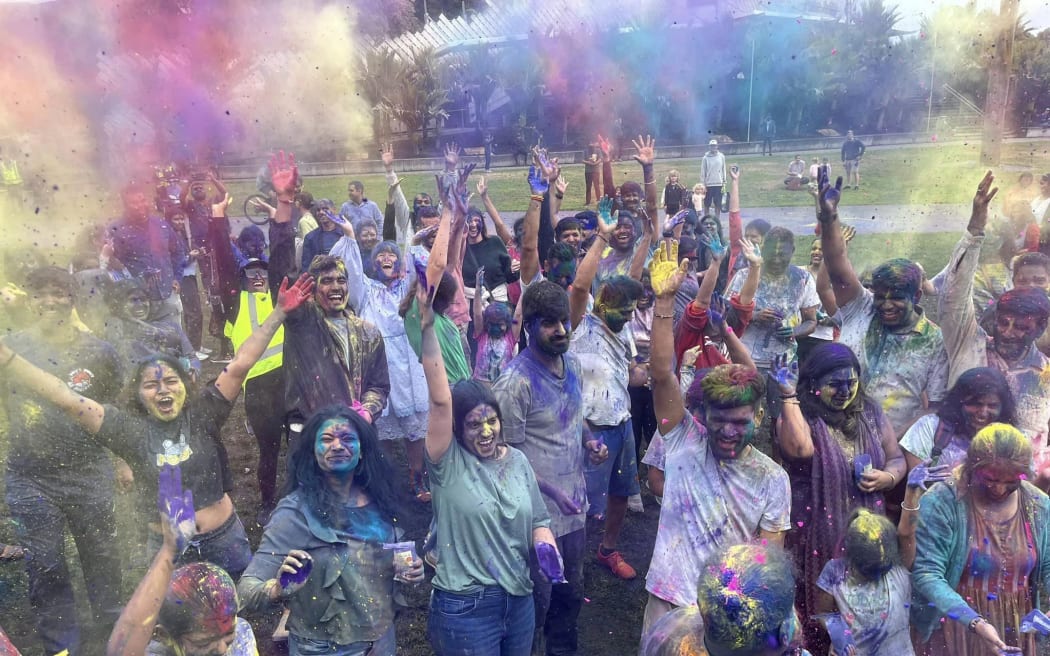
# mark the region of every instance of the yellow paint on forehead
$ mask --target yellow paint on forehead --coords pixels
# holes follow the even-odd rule
[[[879,520],[877,515],[867,512],[863,512],[854,520],[853,525],[856,529],[864,538],[873,542],[880,539],[884,526]]]

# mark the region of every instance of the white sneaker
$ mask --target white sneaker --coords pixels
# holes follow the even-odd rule
[[[212,349],[202,346],[198,351],[207,355],[211,355],[214,351]]]
[[[203,349],[195,353],[198,360],[202,362],[207,361],[208,357],[209,357],[209,353],[205,353]]]
[[[629,497],[628,502],[628,510],[639,513],[644,512],[644,507],[642,499],[640,494],[636,494]]]

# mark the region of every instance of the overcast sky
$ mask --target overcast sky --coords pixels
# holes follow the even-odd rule
[[[898,28],[904,30],[917,30],[923,13],[931,13],[941,6],[950,5],[964,6],[970,4],[965,0],[886,0],[885,5],[890,6],[896,4],[903,20],[898,24]],[[1037,32],[1050,27],[1050,0],[1020,0],[1020,11],[1027,19],[1029,23]],[[1000,6],[1000,0],[977,0],[978,9],[990,9],[998,11]]]

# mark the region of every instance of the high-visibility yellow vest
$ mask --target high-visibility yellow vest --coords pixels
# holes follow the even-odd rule
[[[238,313],[233,324],[226,323],[224,333],[232,342],[235,350],[239,348],[258,327],[266,320],[273,310],[270,293],[241,291],[240,296]],[[284,329],[284,325],[280,326],[261,357],[249,371],[246,380],[274,370],[282,366]]]
[[[22,184],[23,180],[20,174],[16,160],[11,160],[6,163],[0,159],[0,176],[4,185],[14,186]]]

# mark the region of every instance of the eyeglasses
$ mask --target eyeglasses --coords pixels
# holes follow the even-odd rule
[[[264,279],[268,276],[266,270],[258,269],[253,269],[251,270],[247,270],[244,272],[246,277],[250,279]]]

